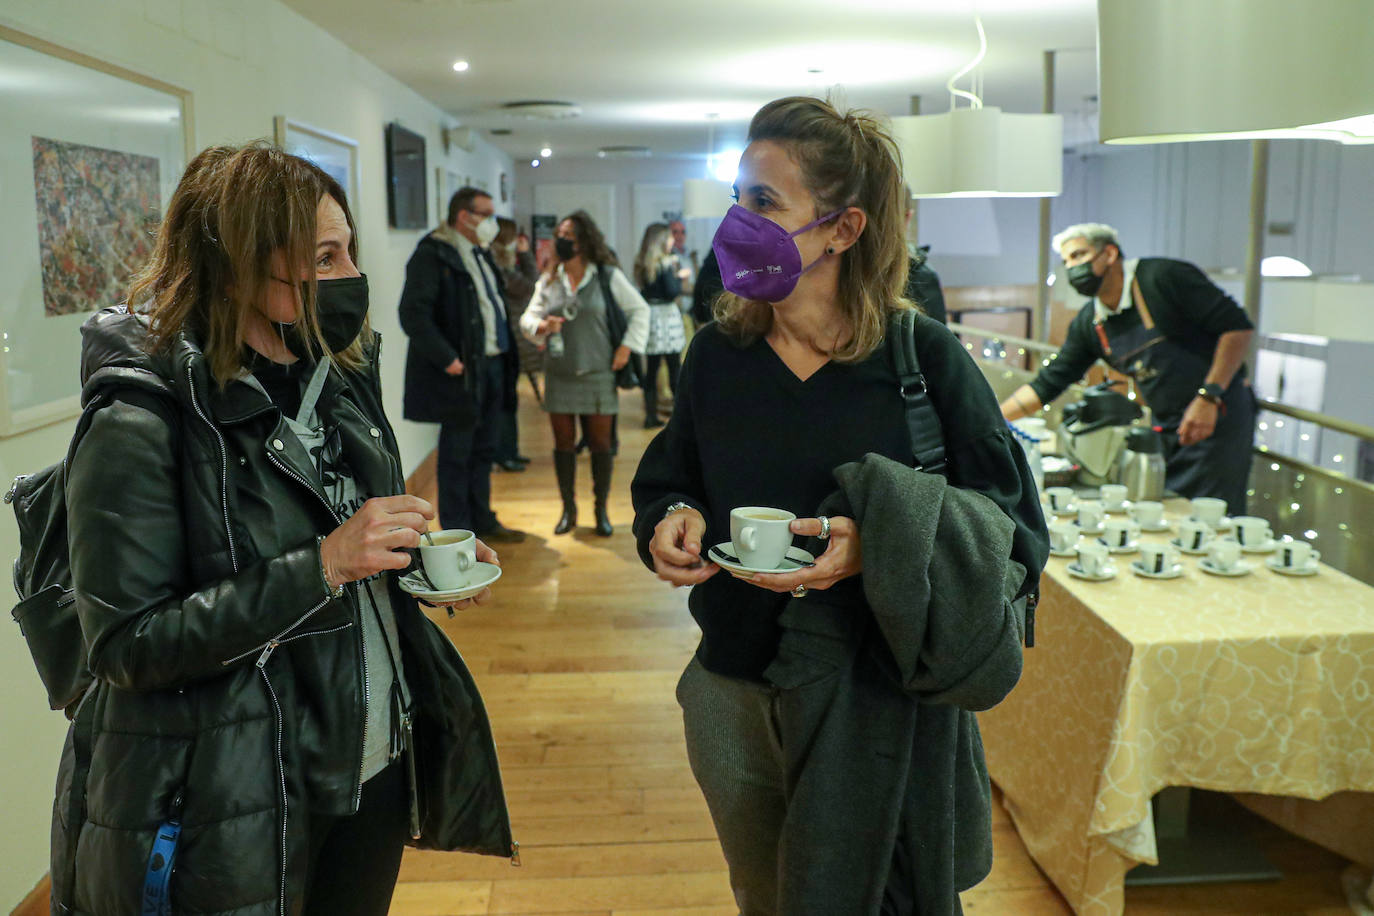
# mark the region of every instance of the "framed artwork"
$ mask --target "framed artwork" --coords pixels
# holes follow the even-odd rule
[[[0,27],[0,72],[7,78],[0,99],[0,149],[0,211],[7,215],[0,223],[0,438],[68,419],[80,412],[80,327],[94,310],[125,302],[130,279],[151,254],[158,222],[192,152],[192,99],[186,90],[5,27]]]
[[[356,224],[360,207],[359,188],[358,142],[342,135],[303,123],[282,115],[274,117],[274,142],[287,152],[313,162],[337,181],[345,189]]]

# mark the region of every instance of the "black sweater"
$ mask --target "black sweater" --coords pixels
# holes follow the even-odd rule
[[[673,417],[647,449],[632,484],[636,535],[642,560],[653,568],[647,545],[667,506],[680,500],[701,510],[709,525],[703,548],[729,540],[730,509],[746,505],[773,506],[810,518],[822,500],[838,489],[832,470],[871,452],[913,464],[897,376],[885,346],[860,364],[828,363],[803,383],[762,339],[741,348],[711,323],[694,336],[681,370]],[[948,330],[930,321],[921,321],[917,339],[918,355],[943,425],[952,484],[982,491],[999,505],[1017,525],[1012,558],[1030,570],[1042,569],[1048,547],[1038,497],[1021,448],[1010,436],[990,387],[965,349]],[[789,596],[760,589],[721,572],[693,590],[688,604],[704,635],[697,655],[708,671],[758,681],[776,653],[780,634],[776,619]],[[840,583],[816,599],[861,608],[865,602],[858,577]],[[1035,575],[1028,576],[1023,594],[1036,586]]]

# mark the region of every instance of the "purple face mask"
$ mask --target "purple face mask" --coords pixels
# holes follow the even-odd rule
[[[788,297],[794,290],[802,274],[819,264],[819,259],[803,268],[800,254],[794,238],[840,215],[843,208],[814,221],[791,233],[776,223],[739,205],[731,207],[714,236],[713,245],[725,289],[736,296],[753,301],[778,302]]]

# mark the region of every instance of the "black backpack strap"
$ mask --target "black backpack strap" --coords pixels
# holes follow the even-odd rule
[[[947,467],[942,424],[928,393],[926,378],[922,372],[917,355],[915,329],[921,315],[913,309],[905,309],[892,316],[889,322],[888,339],[899,381],[913,453],[919,468],[931,473],[947,474]]]
[[[610,334],[613,349],[620,345],[628,329],[628,320],[614,297],[611,286],[610,269],[608,265],[598,264],[596,268],[598,280],[605,303],[608,330]]]

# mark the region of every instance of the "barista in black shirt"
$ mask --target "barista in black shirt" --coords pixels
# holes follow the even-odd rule
[[[1210,496],[1226,499],[1231,514],[1244,514],[1253,440],[1255,402],[1244,363],[1254,327],[1237,303],[1189,262],[1160,258],[1124,259],[1115,230],[1102,224],[1082,224],[1065,229],[1053,240],[1068,269],[1069,283],[1089,299],[1072,322],[1060,351],[1034,378],[1001,404],[1003,416],[1011,420],[1036,412],[1081,378],[1099,358],[1132,379],[1166,435],[1167,487],[1188,497]]]

